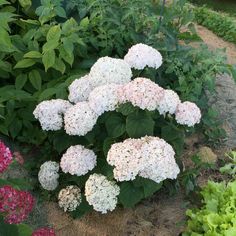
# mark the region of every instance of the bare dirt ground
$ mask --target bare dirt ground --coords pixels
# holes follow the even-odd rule
[[[185,201],[182,193],[170,198],[163,193],[158,193],[157,195],[147,201],[145,201],[139,205],[134,209],[120,209],[114,212],[104,215],[96,213],[92,213],[79,220],[74,220],[64,213],[58,208],[57,204],[51,203],[47,205],[48,213],[48,221],[55,229],[58,236],[117,236],[129,235],[136,236],[140,236],[144,235],[149,236],[178,236],[184,228],[180,225],[185,219]],[[232,79],[226,75],[222,75],[217,77],[217,88],[216,95],[213,100],[212,105],[217,107],[222,117],[225,121],[225,126],[229,136],[226,145],[226,149],[236,148],[236,86]],[[201,26],[196,26],[199,35],[211,50],[218,48],[225,48],[228,58],[228,63],[232,64],[236,64],[236,47],[234,44],[226,42],[218,37],[210,31]],[[189,143],[189,148],[193,145],[194,140]]]

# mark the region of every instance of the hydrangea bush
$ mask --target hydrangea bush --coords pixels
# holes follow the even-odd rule
[[[181,163],[179,155],[183,146],[184,132],[192,130],[194,125],[200,123],[201,112],[197,105],[188,101],[181,101],[178,95],[175,91],[160,86],[150,78],[145,77],[145,74],[155,71],[161,66],[163,59],[160,53],[152,47],[142,44],[137,44],[131,47],[123,59],[104,57],[97,60],[87,75],[73,81],[69,88],[69,101],[58,99],[40,102],[34,110],[34,115],[39,121],[43,130],[51,131],[51,139],[55,139],[55,149],[61,153],[60,160],[48,161],[41,166],[38,175],[42,188],[49,191],[55,190],[60,207],[67,211],[72,211],[73,216],[79,216],[91,209],[103,213],[114,210],[119,203],[126,207],[131,207],[143,199],[151,195],[161,188],[163,181],[170,179],[176,179],[180,171]]]

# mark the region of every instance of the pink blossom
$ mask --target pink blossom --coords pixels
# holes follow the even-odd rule
[[[32,236],[56,236],[55,232],[52,228],[48,228],[44,227],[45,228],[40,228],[36,230],[32,233]]]
[[[8,166],[9,166],[12,161],[13,157],[12,158],[12,154],[9,148],[5,146],[5,145],[1,140],[0,143],[0,173],[4,172]]]
[[[4,186],[0,188],[0,212],[2,212],[3,213],[5,222],[6,222],[10,224],[18,224],[25,220],[30,212],[31,212],[35,201],[31,194],[29,192],[25,191],[16,190],[10,186]]]

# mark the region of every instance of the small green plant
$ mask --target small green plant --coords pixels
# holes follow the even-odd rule
[[[181,235],[186,236],[198,236],[202,235],[227,236],[232,236],[236,235],[236,181],[230,182],[227,185],[225,182],[217,183],[209,181],[207,185],[203,188],[201,192],[202,198],[202,206],[198,208],[192,209],[187,210],[186,214],[189,218],[187,225],[186,231]]]
[[[220,171],[221,173],[231,175],[233,177],[235,177],[236,175],[236,151],[231,151],[231,152],[226,154],[226,156],[230,159],[230,163],[229,163],[224,166],[220,168]]]

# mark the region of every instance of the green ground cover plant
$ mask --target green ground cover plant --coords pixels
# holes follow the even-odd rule
[[[226,184],[225,182],[218,183],[210,181],[206,186],[202,188],[201,194],[202,198],[202,205],[198,208],[187,210],[186,214],[189,218],[187,225],[187,229],[185,233],[183,233],[184,236],[197,235],[231,236],[236,235],[236,228],[235,221],[236,217],[235,212],[235,193],[236,181],[233,181]]]

